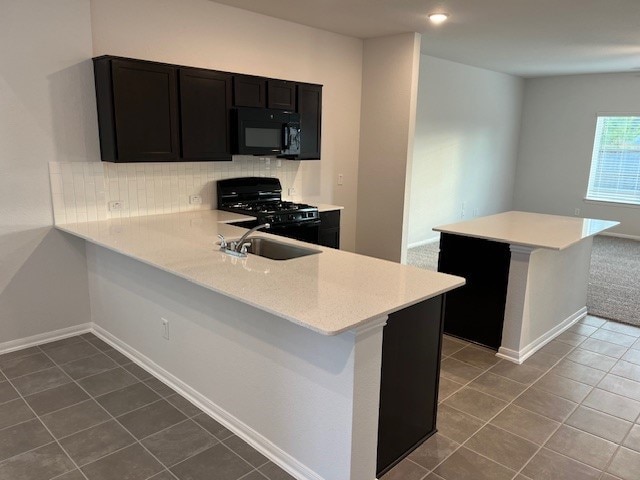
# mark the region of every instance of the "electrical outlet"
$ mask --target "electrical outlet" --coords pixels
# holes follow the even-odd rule
[[[123,208],[123,202],[122,202],[118,200],[114,201],[110,201],[108,204],[108,207],[109,211],[121,211]]]
[[[202,197],[199,195],[190,195],[189,198],[189,203],[192,205],[198,205],[202,204]]]
[[[579,208],[575,208],[574,213],[575,216],[579,216],[580,214],[580,210]]]
[[[344,179],[344,175],[341,173],[339,173],[338,176],[337,183],[339,186],[343,185]]]
[[[169,340],[169,322],[167,319],[163,318],[161,318],[162,324],[162,337],[167,340]]]
[[[296,195],[296,189],[294,187],[290,187],[288,190],[288,194],[290,197]]]

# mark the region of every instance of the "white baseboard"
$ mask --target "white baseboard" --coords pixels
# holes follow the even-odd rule
[[[496,356],[510,361],[517,364],[521,364],[529,357],[539,350],[545,345],[572,326],[587,315],[586,305],[568,317],[555,327],[544,334],[520,350],[518,351],[511,349],[500,347]]]
[[[413,248],[422,246],[434,243],[438,243],[440,241],[440,237],[438,234],[438,236],[425,240],[423,240],[411,243],[407,245],[407,248]]]
[[[22,349],[62,339],[88,332],[92,330],[92,322],[78,325],[57,330],[20,339],[0,343],[0,354],[3,354]]]
[[[248,443],[257,450],[297,479],[302,480],[325,480],[325,479],[279,448],[262,435],[226,411],[158,365],[149,358],[122,341],[98,325],[92,324],[92,332],[150,373],[182,395],[210,416]]]
[[[631,235],[612,232],[603,232],[597,235],[599,235],[613,237],[627,239],[633,240],[640,241],[640,236]]]

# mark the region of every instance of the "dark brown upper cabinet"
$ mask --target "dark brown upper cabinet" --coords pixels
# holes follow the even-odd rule
[[[266,107],[266,78],[243,75],[234,75],[233,80],[234,99],[233,106],[248,107]]]
[[[273,109],[279,109],[292,111],[296,111],[296,88],[297,84],[294,82],[282,80],[271,80],[267,80],[267,107]]]
[[[301,134],[301,154],[294,159],[303,160],[320,159],[322,100],[322,86],[318,85],[146,61],[105,55],[93,59],[97,102],[101,155],[102,161],[117,162],[213,161],[231,161],[231,146],[234,134],[230,116],[233,107],[245,107],[268,108],[294,111],[300,114]]]
[[[298,83],[297,87],[297,110],[300,115],[301,135],[301,151],[298,157],[301,160],[321,159],[321,127],[322,105],[322,85]]]
[[[232,105],[232,74],[203,69],[187,68],[180,68],[179,73],[180,108],[182,148],[181,152],[183,160],[204,161],[232,161],[231,150],[231,139],[229,111]]]
[[[110,57],[99,57],[94,60],[99,127],[102,159],[115,162],[174,161],[179,159],[179,131],[177,77],[177,70],[175,66],[142,61],[122,59]]]

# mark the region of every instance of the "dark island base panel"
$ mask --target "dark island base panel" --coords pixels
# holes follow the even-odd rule
[[[443,294],[389,315],[388,321],[383,333],[382,366],[377,461],[376,471],[378,479],[436,432],[437,401],[440,366],[444,306],[445,302]]]
[[[438,271],[464,277],[467,281],[466,285],[453,291],[448,294],[444,317],[445,317],[444,328],[445,333],[485,346],[497,351],[501,344],[511,255],[509,244],[470,237],[441,233]]]

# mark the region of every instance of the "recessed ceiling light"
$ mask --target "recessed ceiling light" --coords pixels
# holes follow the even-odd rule
[[[429,20],[434,24],[438,24],[442,23],[447,20],[449,15],[445,13],[433,13],[428,15]]]

